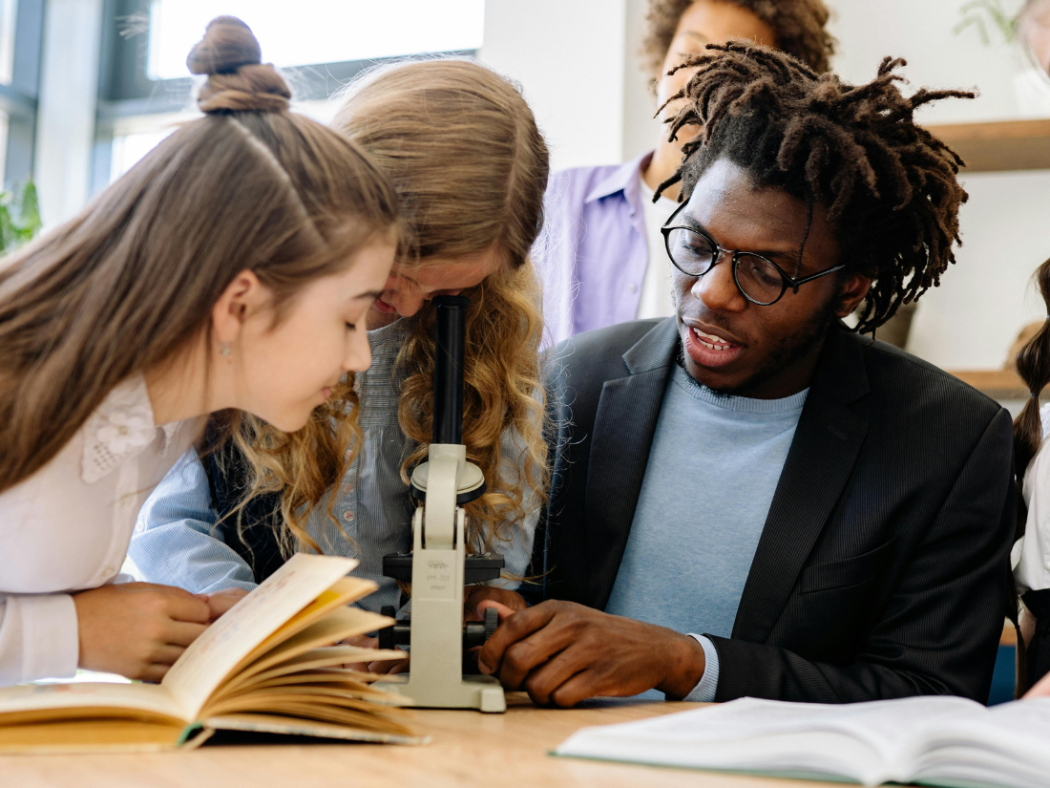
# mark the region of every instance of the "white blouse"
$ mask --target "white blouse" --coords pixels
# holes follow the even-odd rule
[[[1043,428],[1042,441],[1040,447],[1025,473],[1022,489],[1022,494],[1028,510],[1024,537],[1014,544],[1012,555],[1015,583],[1022,594],[1030,590],[1039,590],[1050,588],[1050,439],[1050,405],[1043,405],[1040,411]]]
[[[131,537],[139,509],[152,490],[197,437],[200,420],[156,426],[144,379],[139,374],[114,389],[57,456],[30,477],[0,494],[0,686],[48,678],[73,676],[79,661],[78,621],[71,593],[101,586],[117,580]]]

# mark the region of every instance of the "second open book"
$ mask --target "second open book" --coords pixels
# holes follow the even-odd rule
[[[373,582],[346,576],[358,563],[352,559],[298,554],[203,633],[183,654],[160,684],[120,684],[86,683],[27,685],[0,689],[0,751],[153,750],[197,745],[217,730],[255,731],[363,741],[413,743],[418,741],[401,717],[404,698],[371,688],[369,684],[379,677],[342,668],[346,664],[404,657],[403,652],[385,652],[331,644],[388,626],[393,620],[347,605],[376,590]]]
[[[557,755],[691,768],[861,782],[868,787],[890,782],[969,788],[979,787],[1040,788],[1050,785],[1050,699],[1018,701],[989,709],[964,698],[937,696],[837,705],[794,703],[748,698],[638,722],[583,728],[556,749]]]

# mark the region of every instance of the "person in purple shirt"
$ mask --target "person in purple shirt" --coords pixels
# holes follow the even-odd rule
[[[678,186],[671,187],[654,203],[654,191],[677,170],[681,162],[681,146],[689,137],[682,133],[672,142],[663,133],[654,150],[624,164],[569,169],[553,174],[547,189],[544,230],[532,252],[544,285],[544,310],[551,345],[578,333],[632,320],[672,315],[671,274],[660,228],[677,206]],[[648,31],[645,48],[660,106],[683,87],[692,71],[666,73],[689,56],[702,52],[707,44],[746,39],[777,47],[803,61],[820,74],[828,70],[835,43],[825,28],[830,13],[820,0],[649,0]],[[674,115],[678,101],[661,111],[661,120]]]

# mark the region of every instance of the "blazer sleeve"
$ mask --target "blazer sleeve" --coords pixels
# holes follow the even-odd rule
[[[852,664],[832,664],[813,662],[783,648],[711,636],[719,655],[720,671],[716,700],[722,702],[745,696],[807,702],[842,703],[927,694],[953,694],[984,702],[990,689],[991,676],[1006,610],[1010,549],[1015,523],[1011,423],[1008,411],[1000,410],[987,426],[899,580]]]

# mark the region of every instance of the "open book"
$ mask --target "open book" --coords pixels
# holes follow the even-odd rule
[[[951,697],[920,697],[845,705],[801,704],[748,698],[643,721],[582,729],[557,748],[555,755],[724,771],[735,771],[814,779],[844,779],[872,786],[891,781],[953,787],[1000,786],[1031,788],[1050,785],[1050,699],[1019,701],[988,708],[969,700]]]
[[[298,554],[206,630],[180,657],[160,684],[73,683],[18,686],[0,689],[0,751],[47,751],[152,750],[199,745],[216,730],[252,731],[377,742],[415,743],[419,741],[401,718],[404,698],[371,688],[371,682],[382,677],[342,668],[346,664],[405,657],[403,652],[334,646],[338,641],[391,625],[394,620],[347,605],[375,590],[374,582],[346,576],[358,563],[354,559]]]

